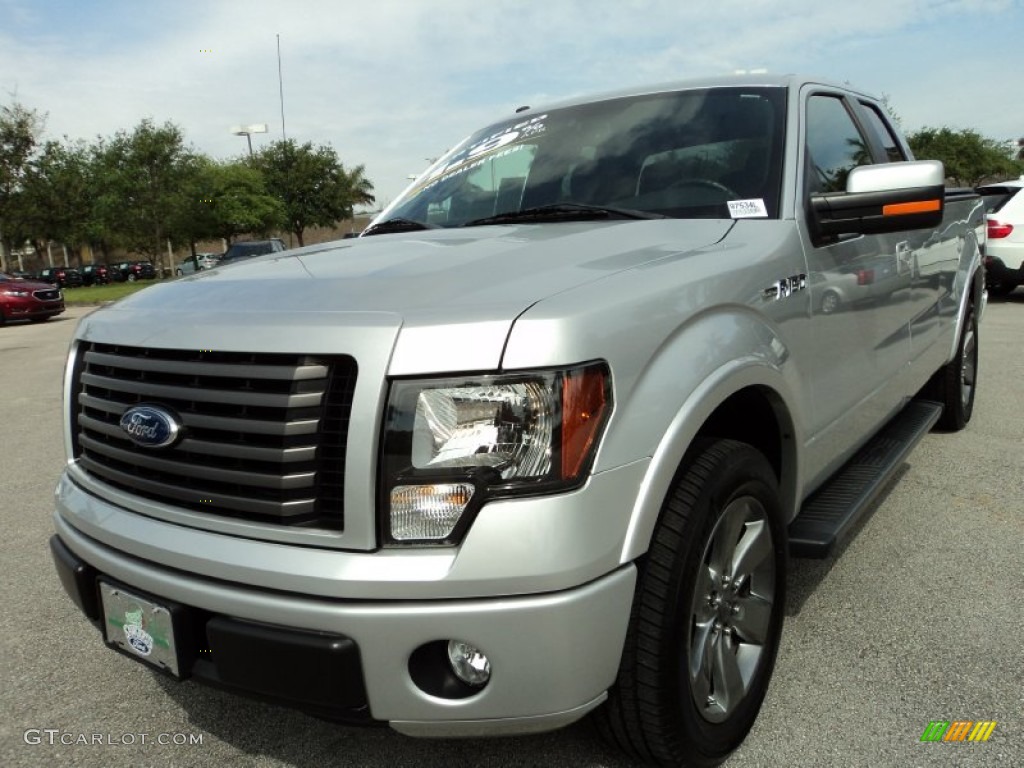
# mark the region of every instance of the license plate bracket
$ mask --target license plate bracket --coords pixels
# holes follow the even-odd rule
[[[99,583],[105,642],[112,647],[140,661],[180,679],[185,675],[181,650],[182,622],[183,608],[175,604],[148,596],[100,578]]]

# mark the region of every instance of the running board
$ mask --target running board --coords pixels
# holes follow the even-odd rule
[[[939,419],[943,409],[939,403],[914,399],[851,458],[826,484],[805,501],[798,515],[789,526],[789,553],[795,557],[822,558],[829,556],[836,544],[872,507],[873,503],[914,447]]]

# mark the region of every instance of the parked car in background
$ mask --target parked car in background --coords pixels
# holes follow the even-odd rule
[[[1024,284],[1024,191],[1024,176],[1017,179],[978,187],[977,191],[985,199],[987,227],[987,240],[985,247],[986,282],[990,291],[996,295],[1008,295],[1018,286]]]
[[[0,327],[10,320],[27,319],[34,322],[41,322],[65,311],[63,296],[60,289],[49,283],[19,278],[0,272]]]
[[[110,268],[105,264],[90,264],[84,266],[81,271],[84,286],[88,286],[107,284],[111,282],[110,273]]]
[[[81,273],[78,269],[63,267],[50,267],[42,270],[39,275],[40,281],[56,285],[61,288],[66,288],[81,287],[83,284],[83,278]]]
[[[24,271],[13,271],[7,274],[11,277],[16,279],[27,280],[39,280],[38,274],[32,272]]]
[[[288,248],[279,237],[266,240],[237,242],[231,245],[221,258],[219,264],[223,265],[262,255],[284,251]]]
[[[150,280],[155,279],[156,275],[155,269],[152,263],[148,261],[125,261],[117,264],[112,267],[112,275],[114,280],[121,282],[126,281],[133,282],[137,280]]]
[[[220,256],[213,253],[197,253],[194,259],[191,256],[184,259],[175,269],[175,275],[181,276],[213,268],[219,263]]]

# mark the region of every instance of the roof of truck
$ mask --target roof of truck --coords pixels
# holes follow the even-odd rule
[[[667,92],[714,87],[768,87],[799,88],[807,84],[815,84],[847,91],[874,98],[874,96],[849,85],[822,78],[792,74],[744,73],[722,76],[686,79],[636,86],[604,92],[583,94],[539,105],[519,108],[516,113],[531,114],[547,110],[624,97]]]

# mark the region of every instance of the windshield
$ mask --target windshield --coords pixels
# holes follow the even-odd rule
[[[377,225],[395,219],[428,227],[457,227],[471,222],[488,224],[487,218],[567,204],[598,207],[681,218],[778,217],[786,91],[781,88],[721,87],[605,100],[511,119],[478,131],[438,161],[377,219]],[[505,216],[494,224],[516,218]]]

